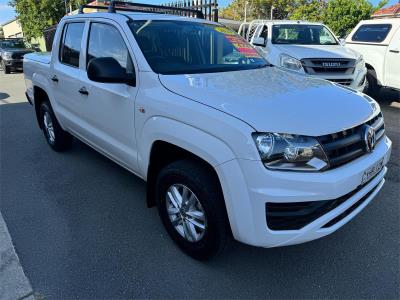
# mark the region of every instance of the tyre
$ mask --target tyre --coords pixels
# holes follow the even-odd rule
[[[211,171],[204,165],[195,161],[187,160],[181,160],[172,163],[160,171],[156,183],[156,197],[159,214],[164,226],[171,237],[183,251],[192,257],[199,260],[207,260],[223,250],[228,238],[229,228],[227,216],[222,192],[218,180],[215,176],[210,175]]]
[[[377,99],[379,96],[381,87],[378,84],[375,71],[371,69],[368,69],[366,77],[366,85],[364,91],[367,94],[375,99]]]
[[[53,150],[58,151],[63,151],[69,148],[72,140],[72,136],[67,132],[62,129],[59,123],[56,118],[49,102],[50,101],[46,101],[41,104],[40,109],[40,122],[42,130],[47,141]]]
[[[10,68],[5,65],[4,61],[2,61],[1,64],[1,70],[2,70],[4,74],[10,74]]]

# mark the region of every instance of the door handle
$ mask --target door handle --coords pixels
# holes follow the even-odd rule
[[[79,93],[83,95],[89,95],[89,93],[85,87],[83,87],[79,89]]]
[[[395,53],[399,53],[400,51],[400,50],[395,49],[393,50],[389,50],[389,52]]]
[[[50,79],[54,82],[58,82],[59,81],[56,75],[55,75]]]

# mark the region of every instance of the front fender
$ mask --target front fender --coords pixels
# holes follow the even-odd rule
[[[170,143],[190,152],[206,161],[214,167],[235,158],[233,151],[228,146],[225,142],[210,134],[192,126],[169,118],[159,116],[155,116],[150,118],[146,121],[138,138],[140,141],[138,149],[138,163],[141,175],[143,173],[143,178],[147,178],[148,167],[149,163],[151,150],[152,146],[155,141],[162,141]]]

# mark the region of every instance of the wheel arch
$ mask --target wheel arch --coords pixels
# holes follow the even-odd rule
[[[142,142],[142,147],[139,151],[139,166],[147,182],[147,205],[150,207],[154,206],[154,186],[156,177],[161,168],[174,161],[181,159],[192,159],[204,165],[215,176],[221,187],[221,181],[216,170],[216,166],[232,159],[235,157],[230,148],[221,140],[209,134],[191,126],[177,121],[162,117],[158,117],[146,123],[139,138]]]
[[[42,88],[38,86],[34,86],[33,89],[34,100],[34,104],[35,112],[38,124],[41,129],[42,129],[42,125],[40,121],[40,107],[42,103],[46,101],[50,101],[49,97],[46,91]]]

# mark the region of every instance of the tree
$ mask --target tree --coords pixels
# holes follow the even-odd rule
[[[324,13],[323,19],[326,25],[330,27],[336,34],[340,36],[344,36],[348,34],[350,30],[356,26],[360,20],[369,19],[372,12],[373,12],[373,8],[372,4],[365,0],[332,0],[328,2],[328,5]]]
[[[300,4],[293,9],[290,16],[290,19],[295,20],[305,20],[315,22],[321,22],[323,19],[324,14],[327,6],[327,2],[324,0],[303,0]]]
[[[2,26],[0,26],[0,38],[4,38],[4,32]]]
[[[45,28],[58,23],[61,18],[65,15],[65,2],[62,0],[12,0],[8,3],[15,8],[17,16],[21,24],[23,31],[25,37],[29,40],[33,38],[41,37]],[[70,4],[74,7],[86,1],[82,0],[67,0],[67,8]]]
[[[337,36],[345,36],[362,20],[369,19],[372,13],[387,4],[389,0],[382,0],[375,8],[368,0],[331,0],[327,2],[323,0],[303,0],[303,3],[294,9],[290,17],[291,19],[323,22],[333,30]]]
[[[282,19],[287,18],[290,13],[298,4],[300,0],[237,0],[233,0],[229,6],[224,9],[222,9],[220,14],[222,18],[226,18],[236,20],[244,20],[245,3],[248,2],[247,9],[247,16],[249,20],[254,19],[269,19],[270,17],[271,7],[274,6],[273,17],[275,19]]]

